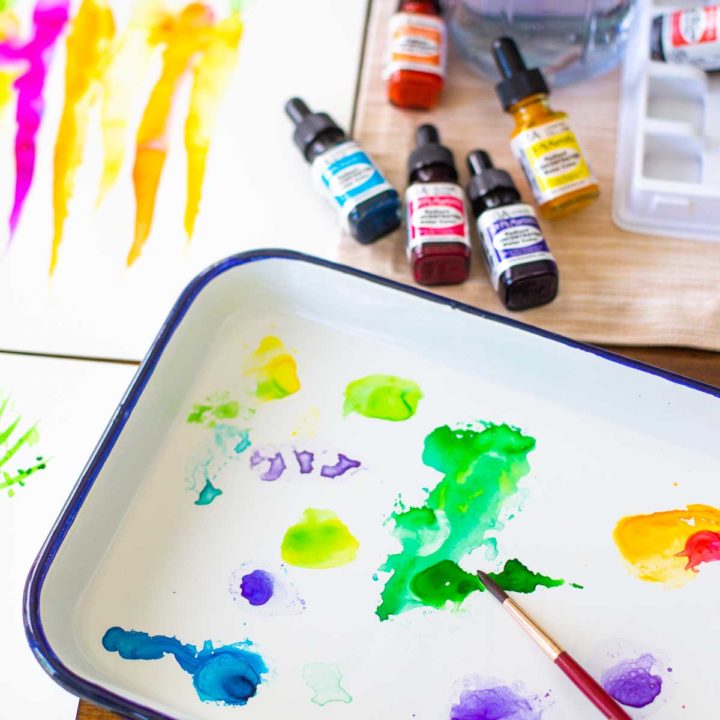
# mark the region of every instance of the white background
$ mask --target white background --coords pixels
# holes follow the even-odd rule
[[[0,659],[0,720],[69,720],[76,715],[77,698],[61,690],[45,673],[32,655],[25,637],[22,620],[22,592],[30,567],[99,437],[136,369],[125,365],[0,355],[0,393],[12,397],[15,413],[8,408],[3,418],[3,428],[9,423],[9,419],[22,415],[22,429],[36,422],[41,439],[37,445],[15,456],[18,466],[30,465],[39,452],[48,460],[47,468],[30,477],[25,487],[15,487],[15,497],[8,497],[7,491],[0,491],[0,535],[2,582],[0,586],[0,637],[2,641],[2,655]]]

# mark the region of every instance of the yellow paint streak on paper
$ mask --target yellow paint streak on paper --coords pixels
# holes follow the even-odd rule
[[[69,200],[73,192],[75,174],[81,163],[91,110],[99,96],[100,83],[104,75],[112,54],[115,26],[111,10],[105,0],[83,0],[73,21],[67,40],[67,54],[65,78],[65,100],[55,147],[53,191],[54,232],[50,265],[50,274],[54,271],[63,234],[64,224],[67,217]]]
[[[97,202],[99,206],[117,181],[124,162],[128,128],[131,121],[134,100],[148,70],[150,62],[164,35],[156,29],[162,28],[167,16],[161,0],[149,0],[136,5],[127,28],[118,42],[114,56],[103,79],[101,118],[101,127],[103,151],[103,168]]]
[[[194,61],[206,48],[212,35],[214,17],[211,9],[201,3],[191,3],[176,16],[167,20],[167,43],[164,51],[162,72],[152,91],[138,130],[135,162],[133,170],[133,179],[136,201],[135,236],[126,261],[129,267],[138,258],[152,227],[157,191],[167,155],[168,142],[167,137],[169,117],[179,83]]]
[[[0,117],[5,109],[14,98],[14,93],[13,84],[19,72],[20,71],[2,70],[0,73]],[[20,31],[20,26],[18,18],[13,12],[8,10],[0,13],[0,41],[10,38],[14,38],[18,36]]]
[[[274,336],[268,336],[263,338],[253,355],[245,374],[254,376],[257,382],[255,395],[259,400],[266,401],[281,399],[297,392],[300,388],[300,383],[298,378],[296,361],[288,351],[280,339]]]
[[[675,510],[625,517],[618,522],[614,531],[614,540],[623,558],[628,562],[633,573],[640,579],[648,582],[663,583],[673,587],[680,587],[698,575],[687,567],[688,558],[682,554],[690,537],[702,531],[720,532],[720,510],[711,506],[699,504],[691,504],[684,510]]]
[[[213,29],[207,48],[195,67],[189,110],[185,126],[185,145],[187,156],[187,195],[184,224],[188,240],[192,238],[195,222],[199,209],[208,153],[221,99],[229,83],[231,75],[235,67],[243,28],[243,24],[239,14],[234,13],[221,22]]]

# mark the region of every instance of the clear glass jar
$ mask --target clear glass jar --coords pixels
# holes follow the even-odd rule
[[[623,55],[631,23],[634,16],[635,0],[444,0],[443,6],[454,47],[471,66],[495,81],[498,77],[491,53],[492,40],[507,34],[517,42],[529,67],[541,67],[552,86],[577,82],[606,72],[615,66]]]

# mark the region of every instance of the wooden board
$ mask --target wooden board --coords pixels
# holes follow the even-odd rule
[[[552,106],[567,112],[601,186],[602,196],[595,205],[571,217],[542,225],[561,268],[561,291],[556,301],[545,307],[513,315],[518,319],[587,341],[623,345],[679,345],[720,350],[720,244],[662,238],[623,232],[612,223],[611,215],[618,106],[619,72],[552,93]],[[416,126],[426,121],[437,123],[445,143],[454,150],[464,183],[468,176],[463,161],[468,150],[481,146],[491,152],[497,166],[510,170],[526,200],[530,198],[529,188],[510,150],[508,139],[513,126],[512,119],[502,113],[491,82],[476,75],[451,53],[448,84],[440,108],[431,113],[397,110],[387,102],[381,76],[388,20],[396,4],[391,0],[375,0],[371,11],[354,132],[399,190],[406,184],[406,163]],[[367,248],[345,238],[339,251],[340,260],[404,282],[413,282],[404,251],[404,235],[400,231]],[[472,278],[461,286],[440,288],[441,293],[495,312],[505,312],[490,285],[476,244]]]

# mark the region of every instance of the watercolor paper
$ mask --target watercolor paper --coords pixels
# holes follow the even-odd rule
[[[305,248],[309,236],[317,253],[333,256],[341,231],[331,210],[314,194],[307,165],[292,145],[292,126],[282,110],[286,99],[299,94],[331,113],[342,126],[350,126],[367,0],[248,1],[216,0],[27,0],[0,5],[0,153],[15,160],[0,165],[0,185],[7,190],[0,199],[0,304],[14,308],[5,319],[2,348],[110,358],[141,359],[172,302],[191,278],[213,262],[245,249],[273,246]],[[313,42],[303,30],[312,24]]]
[[[78,699],[59,688],[40,667],[29,649],[22,626],[22,595],[26,577],[34,560],[100,435],[105,422],[120,399],[134,372],[134,367],[86,362],[0,355],[0,452],[0,543],[3,547],[0,601],[0,636],[4,642],[0,665],[0,718],[46,718],[50,720],[69,720],[75,716]]]

